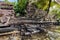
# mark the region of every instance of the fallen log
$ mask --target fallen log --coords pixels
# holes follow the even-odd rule
[[[9,32],[16,30],[17,29],[12,27],[9,27],[5,28],[0,28],[0,33],[4,33]]]
[[[12,32],[0,33],[0,36],[9,35],[13,34],[17,34],[21,32],[18,31],[10,31]]]

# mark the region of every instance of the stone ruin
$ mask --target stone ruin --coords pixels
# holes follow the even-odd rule
[[[0,23],[5,24],[6,23],[7,24],[11,17],[14,17],[14,13],[13,6],[12,4],[9,4],[3,1],[0,1]]]
[[[44,10],[38,9],[35,6],[34,4],[29,4],[27,5],[27,9],[26,9],[27,16],[28,18],[27,19],[26,18],[24,19],[24,18],[20,18],[20,19],[18,19],[18,23],[16,19],[10,22],[17,22],[16,24],[12,23],[12,25],[10,25],[9,27],[6,27],[6,28],[0,28],[0,33],[2,32],[7,32],[2,34],[0,34],[0,35],[7,35],[7,36],[3,36],[3,38],[1,40],[3,39],[4,40],[5,39],[5,40],[42,40],[43,39],[44,40],[44,38],[46,38],[46,40],[49,40],[46,38],[47,31],[50,29],[51,30],[50,28],[52,27],[52,25],[48,23],[47,25],[46,23],[45,24],[43,22],[45,17],[46,18],[47,16],[46,16],[46,11],[43,11]],[[13,10],[13,5],[7,4],[5,2],[0,2],[0,4],[1,6],[4,6],[0,8],[0,19],[1,19],[1,22],[2,24],[5,24],[5,23],[8,24],[8,22],[10,21],[10,18],[14,18],[14,10]],[[32,18],[33,20],[29,19],[29,18]],[[15,32],[10,32],[10,31],[15,31]],[[40,22],[41,19],[42,23]],[[16,32],[16,30],[19,30]],[[5,6],[7,6],[6,8]],[[19,24],[19,22],[21,23]],[[40,38],[41,36],[42,38]],[[8,19],[6,20],[6,19]],[[36,20],[36,19],[38,19]],[[48,27],[46,28],[46,27]],[[49,29],[47,30],[47,29]],[[45,37],[43,38],[43,37]],[[3,39],[3,38],[5,38]],[[46,17],[45,16],[46,16]],[[49,18],[49,17],[48,17]],[[42,21],[43,20],[43,21]],[[10,32],[10,33],[9,32]],[[51,34],[51,33],[50,33]],[[8,34],[8,35],[7,34]],[[1,37],[0,37],[1,38]]]
[[[53,18],[47,15],[46,15],[47,13],[46,11],[43,11],[42,9],[37,9],[36,6],[32,2],[36,2],[38,0],[32,1],[32,0],[29,0],[29,3],[27,4],[26,13],[28,14],[26,15],[27,17],[24,18],[31,18],[35,20],[37,19],[37,20],[44,21],[45,18],[45,22],[47,20],[47,21],[51,21],[51,19],[53,19]],[[9,3],[3,2],[3,1],[0,1],[0,23],[7,25],[9,22],[10,19],[13,18],[13,19],[16,20],[14,19],[14,10],[13,10],[13,5],[12,4],[8,4]],[[31,2],[32,1],[32,2]],[[49,17],[50,17],[50,18]],[[51,18],[51,19],[50,19]]]
[[[42,21],[45,20],[43,19],[47,17],[44,17],[48,15],[46,15],[47,13],[48,12],[41,9],[39,9],[36,7],[37,6],[32,3],[30,1],[27,5],[26,11],[27,15],[28,18],[32,18],[36,20],[37,19]]]
[[[42,21],[52,21],[52,22],[56,21],[54,15],[51,15],[47,13],[48,12],[41,9],[38,9],[34,3],[35,2],[39,1],[37,0],[29,0],[27,6],[26,11],[27,15],[25,15],[29,18],[33,18],[31,19],[37,20],[35,19]]]

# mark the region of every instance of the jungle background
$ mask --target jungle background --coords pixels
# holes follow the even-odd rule
[[[27,5],[30,4],[34,5],[37,11],[37,9],[40,9],[44,11],[47,11],[47,14],[52,15],[56,17],[56,20],[59,20],[60,19],[59,15],[60,17],[60,10],[59,12],[60,4],[59,0],[58,1],[54,0],[44,0],[46,1],[42,0],[28,0],[30,1],[26,0],[19,0],[12,2],[11,2],[8,0],[3,0],[9,4],[13,4],[14,6],[14,8],[16,16],[26,16],[27,14],[26,9],[27,11]],[[28,4],[28,2],[29,2],[29,3]],[[29,6],[28,5],[28,7],[29,7]],[[29,13],[28,12],[28,14],[29,14]],[[33,14],[33,13],[32,12],[32,14]],[[45,13],[44,12],[44,14],[45,14]],[[34,13],[34,15],[35,15],[35,14]]]

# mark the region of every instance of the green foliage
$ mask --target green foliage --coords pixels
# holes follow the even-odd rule
[[[18,0],[14,8],[16,14],[17,13],[21,13],[19,14],[23,16],[24,14],[25,16],[25,11],[26,5],[28,0]]]
[[[41,9],[46,10],[48,8],[49,0],[40,0],[35,3],[38,8]]]
[[[53,7],[55,4],[56,6],[59,5],[56,1],[52,1],[51,3],[51,7]]]
[[[52,1],[51,4],[50,8],[50,12],[49,12],[52,16],[53,14],[56,20],[60,20],[60,4],[56,3],[56,1]]]
[[[60,20],[60,5],[56,4],[54,5],[55,7],[56,8],[52,7],[51,8],[50,14],[55,15],[57,16],[55,16],[57,21],[57,19]]]

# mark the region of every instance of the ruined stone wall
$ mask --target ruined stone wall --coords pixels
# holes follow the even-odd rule
[[[11,4],[5,3],[7,2],[0,1],[0,23],[2,24],[6,24],[4,23],[8,24],[8,21],[11,19],[9,18],[14,18],[14,15],[15,13],[13,9],[13,5]]]

